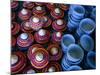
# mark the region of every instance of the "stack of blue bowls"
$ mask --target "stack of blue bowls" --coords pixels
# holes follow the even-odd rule
[[[93,31],[94,33],[96,26],[94,25],[96,25],[95,21],[96,17],[96,8],[94,7],[85,6],[77,5],[70,5],[70,7],[68,13],[68,21],[67,28],[68,26],[68,31],[70,31],[73,33],[63,35],[61,42],[62,52],[63,50],[64,55],[61,62],[62,69],[65,71],[74,70],[89,69],[94,69],[96,68],[95,59],[95,42],[93,36],[92,38],[92,33],[94,36]],[[84,68],[83,66],[84,64]]]
[[[81,62],[83,59],[84,55],[84,51],[79,45],[75,44],[72,44],[68,46],[66,53],[63,58],[61,64],[64,71],[68,71],[72,69],[73,70],[80,70],[83,69],[79,66],[78,66]],[[76,67],[74,67],[70,69],[70,67],[71,67],[74,66]],[[77,66],[75,66],[75,65],[76,65]]]
[[[68,24],[67,25],[69,30],[72,31],[73,31],[78,28],[80,21],[84,18],[85,14],[85,8],[83,6],[79,5],[70,5],[69,11],[68,14]]]

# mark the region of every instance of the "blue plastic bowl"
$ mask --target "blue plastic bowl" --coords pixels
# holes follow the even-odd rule
[[[67,51],[68,46],[71,44],[75,43],[75,38],[70,34],[66,34],[62,37],[61,42],[61,44],[63,52],[66,53]]]
[[[75,44],[71,44],[68,48],[67,53],[67,58],[69,61],[76,62],[80,63],[83,59],[84,55],[84,51],[83,50],[79,45]]]
[[[90,67],[94,69],[96,68],[96,60],[95,62],[96,55],[94,51],[89,51],[87,55],[87,63],[89,66]]]
[[[90,34],[94,31],[95,27],[95,23],[92,19],[88,18],[86,18],[82,20],[81,21],[79,25],[79,27],[81,31],[82,32],[86,34]]]
[[[93,50],[94,48],[94,40],[88,35],[85,34],[81,36],[80,40],[80,44],[84,50],[89,51]]]

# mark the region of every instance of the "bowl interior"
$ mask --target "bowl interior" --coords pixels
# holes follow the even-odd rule
[[[71,57],[75,59],[79,59],[83,57],[83,53],[82,49],[77,47],[72,47],[74,48],[71,48],[68,52]]]
[[[63,42],[65,46],[69,46],[70,44],[74,43],[74,39],[71,37],[64,37],[63,40]]]

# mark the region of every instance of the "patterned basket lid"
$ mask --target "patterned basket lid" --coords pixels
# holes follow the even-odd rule
[[[26,63],[26,56],[24,55],[25,54],[19,51],[15,52],[13,52],[11,56],[11,72],[14,73],[18,73],[19,72],[25,67]]]
[[[48,46],[47,50],[49,53],[50,61],[57,61],[61,59],[62,55],[62,51],[58,45],[56,44],[50,44],[52,45]]]
[[[57,31],[64,31],[66,28],[66,22],[62,19],[58,19],[54,21],[53,20],[52,27],[53,29]]]
[[[63,18],[64,16],[64,11],[59,8],[55,8],[50,12],[52,13],[50,13],[52,17],[56,19]]]
[[[29,21],[25,21],[21,23],[21,29],[23,32],[27,32],[32,33],[34,31],[30,26],[30,25]]]
[[[29,47],[27,55],[30,60],[32,59],[32,56],[37,49],[38,48],[43,48],[43,46],[39,44],[33,44],[33,45]]]
[[[12,35],[15,35],[19,33],[20,29],[20,25],[16,22],[13,21],[11,25],[11,31]]]
[[[41,6],[37,6],[33,8],[32,13],[37,16],[42,16],[46,14],[45,7]]]
[[[50,32],[44,29],[40,29],[39,31],[34,34],[35,41],[38,43],[44,44],[48,42],[50,38]]]
[[[50,62],[46,67],[42,69],[42,72],[57,72],[62,70],[60,64],[57,62]]]
[[[29,1],[25,1],[24,3],[23,1],[23,7],[28,9],[32,9],[35,5],[34,3]]]
[[[18,17],[22,20],[28,20],[31,16],[31,11],[27,9],[23,8],[20,12],[19,10]]]
[[[32,56],[32,58],[31,62],[32,66],[38,69],[41,69],[47,66],[49,62],[49,55],[47,51],[48,50],[46,50],[43,48],[37,48],[37,49]]]
[[[17,42],[18,46],[23,47],[27,47],[31,45],[33,43],[34,39],[33,35],[29,33],[24,33],[20,34],[17,38]]]
[[[42,17],[37,16],[33,16],[30,18],[30,22],[28,23],[30,23],[30,27],[35,31],[37,31],[42,28],[44,23],[43,24],[43,20]]]

